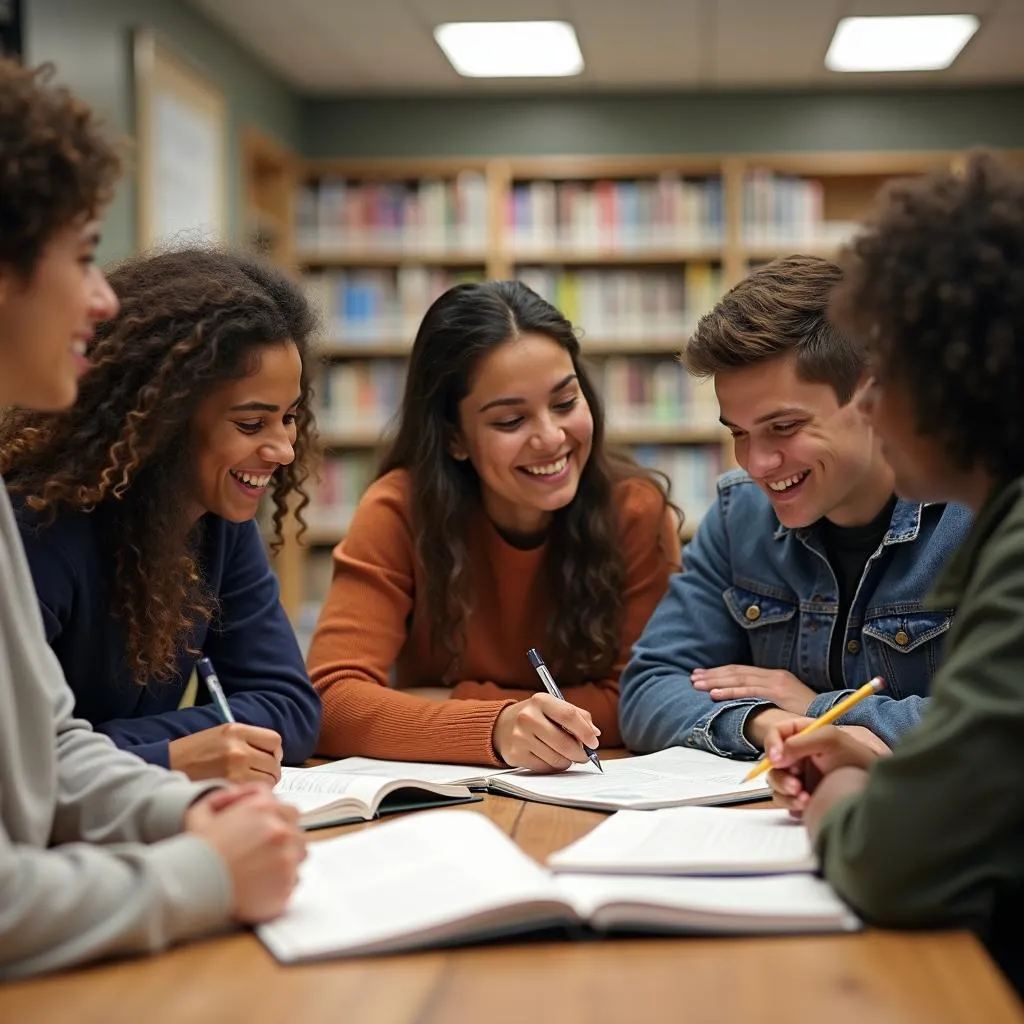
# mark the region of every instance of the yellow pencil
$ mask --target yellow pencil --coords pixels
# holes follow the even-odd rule
[[[795,735],[802,736],[832,723],[865,698],[877,693],[885,687],[884,678],[876,676],[836,705],[823,715],[812,722]],[[767,755],[745,776],[744,782],[751,780],[769,770],[772,766]]]

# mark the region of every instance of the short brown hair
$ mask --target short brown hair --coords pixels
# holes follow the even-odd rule
[[[89,106],[75,98],[67,89],[52,85],[52,64],[29,70],[8,59],[0,59],[0,263],[14,268],[25,277],[30,276],[44,247],[55,233],[82,217],[96,214],[110,199],[121,162],[115,148],[102,134]]]
[[[830,293],[842,277],[838,264],[816,256],[790,255],[756,268],[750,275],[727,292],[711,312],[701,318],[681,357],[691,375],[705,379],[725,370],[742,368],[795,353],[797,374],[805,381],[830,384],[843,405],[851,398],[864,369],[864,351],[828,321]]]
[[[993,154],[972,153],[962,173],[939,171],[920,178],[893,181],[883,190],[866,225],[843,254],[844,281],[833,296],[832,315],[839,327],[864,340],[873,369],[884,386],[895,385],[908,393],[920,433],[937,439],[953,465],[964,472],[979,466],[1001,483],[1024,473],[1024,174]]]

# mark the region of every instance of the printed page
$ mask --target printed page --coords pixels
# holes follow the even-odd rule
[[[367,830],[312,844],[300,869],[300,882],[284,915],[256,931],[277,959],[288,961],[330,955],[406,948],[461,935],[463,928],[530,920],[530,915],[572,917],[550,875],[519,850],[501,830],[480,813],[437,810],[400,819]]]
[[[320,773],[313,769],[282,767],[282,776],[272,792],[282,801],[296,807],[304,814],[345,799],[351,800],[360,807],[370,808],[380,788],[388,783],[389,779],[372,776],[367,776]]]
[[[849,931],[858,929],[861,923],[825,881],[810,874],[735,878],[664,878],[565,874],[557,876],[558,886],[580,914],[598,928],[659,928],[684,931],[748,934],[794,931]]]
[[[357,757],[350,757],[317,766],[307,770],[324,774],[338,773],[375,776],[450,784],[482,784],[493,775],[505,774],[513,769],[505,768],[489,768],[482,766],[396,761]]]
[[[674,747],[651,754],[635,757],[603,761],[603,775],[590,765],[575,765],[563,773],[548,775],[531,773],[521,770],[493,780],[493,788],[568,806],[586,806],[616,809],[649,809],[695,803],[710,804],[768,796],[770,792],[763,777],[743,784],[742,779],[750,770],[751,764],[681,747]]]
[[[740,810],[690,806],[648,811],[620,811],[598,825],[592,832],[547,859],[550,867],[562,871],[668,874],[760,874],[815,870],[816,863],[807,829],[783,810]]]

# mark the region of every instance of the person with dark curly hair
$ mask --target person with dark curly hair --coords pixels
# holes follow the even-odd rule
[[[414,342],[396,436],[335,554],[334,578],[309,651],[308,665],[325,707],[319,749],[325,754],[520,766],[549,772],[587,761],[582,745],[619,744],[617,720],[618,675],[678,561],[680,515],[656,476],[605,447],[603,407],[583,363],[573,326],[558,310],[518,281],[457,285],[438,298],[425,315]],[[525,653],[535,646],[546,657],[569,703],[544,693]]]
[[[968,927],[980,934],[1020,991],[1024,991],[1024,945],[1020,931],[1024,903],[1024,404],[1024,174],[980,153],[963,170],[890,185],[865,229],[845,254],[845,277],[833,299],[834,319],[868,345],[875,383],[866,403],[894,471],[897,491],[917,501],[961,501],[977,513],[974,527],[944,571],[930,596],[932,605],[959,607],[921,724],[882,760],[834,728],[795,738],[800,722],[770,732],[766,745],[775,767],[769,777],[778,799],[804,818],[816,844],[825,876],[866,920],[886,927]]]
[[[5,487],[0,486],[0,894],[0,979],[19,977],[119,954],[149,952],[241,922],[256,923],[277,916],[289,898],[305,849],[295,810],[277,802],[265,786],[198,785],[123,752],[74,713],[75,699],[46,640],[30,573]],[[117,315],[117,300],[94,261],[101,213],[112,193],[120,161],[87,106],[51,82],[51,69],[28,70],[0,59],[0,407],[17,405],[56,416],[74,401],[95,325]]]
[[[73,409],[55,413],[19,411],[0,419],[0,468],[12,493],[49,640],[76,696],[76,712],[123,747],[152,763],[183,771],[192,779],[276,782],[282,760],[299,764],[311,754],[319,729],[320,703],[309,680],[254,518],[263,495],[272,499],[276,545],[293,495],[300,520],[315,435],[309,407],[308,343],[315,321],[299,288],[262,262],[223,252],[195,248],[130,258],[108,275],[121,304],[120,315],[100,323],[85,355],[91,364]],[[223,723],[214,703],[179,707],[197,656],[208,655],[223,684],[235,723]]]

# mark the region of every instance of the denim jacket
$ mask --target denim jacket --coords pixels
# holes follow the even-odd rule
[[[896,502],[889,530],[865,567],[846,623],[838,622],[838,584],[815,526],[792,530],[780,525],[767,496],[743,471],[736,470],[719,479],[718,496],[683,555],[683,572],[677,574],[638,641],[621,680],[619,710],[623,740],[632,750],[649,751],[681,744],[728,756],[754,758],[760,753],[744,736],[744,725],[752,710],[772,703],[759,697],[717,702],[691,685],[691,670],[738,663],[789,671],[817,693],[806,714],[816,718],[874,675],[885,677],[885,693],[864,700],[842,718],[842,724],[867,726],[890,746],[921,717],[953,609],[928,609],[923,601],[941,569],[969,531],[972,515],[961,506]],[[833,689],[828,672],[830,641],[835,628],[846,629],[842,689]]]

